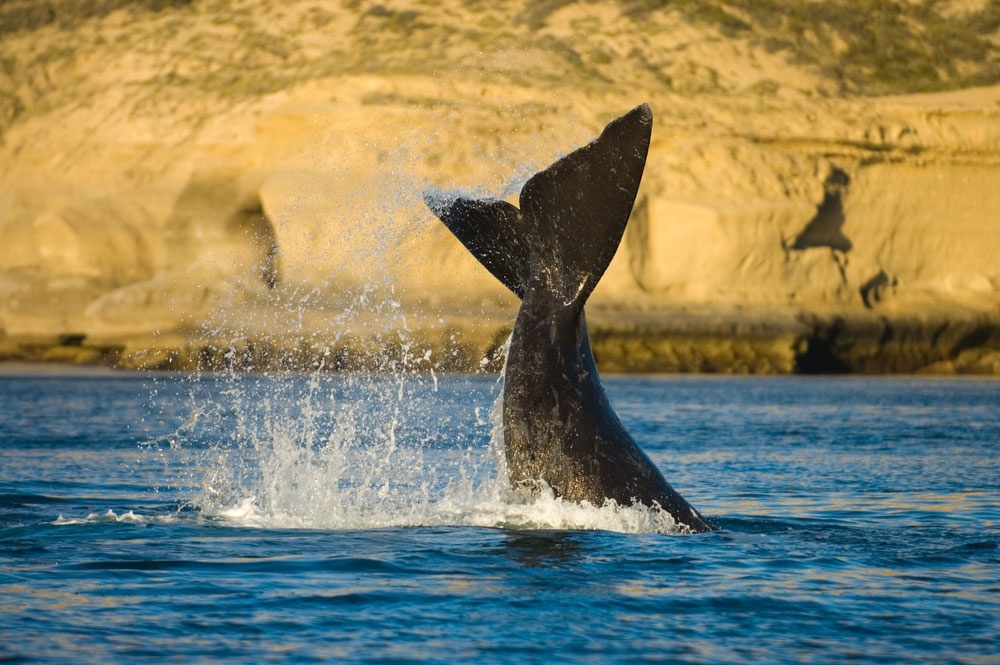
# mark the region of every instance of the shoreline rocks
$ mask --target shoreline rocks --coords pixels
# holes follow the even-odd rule
[[[602,373],[822,374],[887,374],[1000,375],[1000,321],[977,314],[964,318],[941,316],[893,320],[872,315],[789,313],[748,324],[748,317],[724,319],[717,314],[682,312],[656,315],[595,310],[589,318],[591,342]],[[398,319],[364,330],[345,331],[334,324],[328,331],[314,330],[296,335],[269,335],[230,331],[230,335],[187,332],[92,343],[85,335],[14,340],[0,336],[0,362],[64,363],[107,366],[129,370],[206,371],[458,372],[500,371],[503,359],[503,349],[514,316],[506,322],[498,318],[442,317],[433,325],[422,325],[430,316],[402,329]]]

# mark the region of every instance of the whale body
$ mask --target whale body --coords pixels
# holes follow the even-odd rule
[[[622,506],[639,504],[667,511],[679,524],[696,533],[712,529],[708,523],[665,479],[624,428],[610,404],[599,377],[588,336],[584,305],[616,252],[630,216],[645,165],[652,128],[652,110],[644,104],[608,124],[599,137],[529,178],[519,194],[520,208],[500,199],[468,198],[458,194],[431,192],[424,196],[426,204],[477,259],[522,301],[511,334],[504,379],[502,414],[505,453],[511,482],[518,487],[545,484],[565,500],[602,505],[611,500]]]

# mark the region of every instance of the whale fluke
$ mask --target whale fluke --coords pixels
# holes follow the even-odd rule
[[[519,298],[523,298],[529,276],[529,250],[520,236],[522,225],[521,213],[516,207],[502,200],[486,199],[472,199],[429,192],[424,198],[428,206],[477,259],[500,281]]]
[[[505,452],[512,483],[530,486],[543,481],[565,500],[584,501],[599,506],[611,499],[621,505],[641,504],[669,511],[676,521],[697,533],[712,528],[667,481],[629,435],[612,409],[599,379],[587,333],[584,305],[617,251],[631,212],[643,173],[651,135],[653,113],[645,103],[607,125],[599,137],[531,177],[521,189],[518,208],[502,200],[474,198],[438,192],[425,195],[427,205],[478,260],[522,301],[511,336],[504,381],[503,410]]]

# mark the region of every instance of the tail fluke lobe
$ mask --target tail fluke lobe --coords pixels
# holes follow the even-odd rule
[[[529,256],[525,241],[521,236],[521,213],[516,207],[504,201],[495,199],[473,199],[447,193],[431,191],[424,195],[424,200],[428,207],[480,262],[509,289],[522,299],[528,284]]]
[[[533,265],[548,270],[532,270],[532,277],[546,282],[542,286],[567,303],[583,304],[606,270],[618,248],[633,206],[644,169],[652,127],[652,113],[648,106],[644,104],[608,124],[598,138],[557,161],[528,180],[519,195],[525,237],[529,239]]]
[[[582,306],[604,273],[618,248],[632,209],[644,169],[652,127],[652,113],[648,106],[644,104],[608,124],[598,138],[560,159],[528,180],[520,194],[520,210],[504,201],[492,199],[475,199],[444,193],[429,193],[424,198],[428,206],[483,265],[521,299],[529,289],[542,289],[567,305]]]

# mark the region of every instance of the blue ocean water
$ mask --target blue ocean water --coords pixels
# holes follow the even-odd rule
[[[674,485],[719,528],[704,535],[679,534],[668,518],[642,510],[566,505],[556,498],[512,495],[506,488],[491,413],[500,388],[495,378],[429,376],[186,376],[97,373],[7,374],[0,376],[0,662],[230,662],[725,663],[1000,663],[1000,381],[896,378],[803,378],[611,377],[604,382],[623,421]]]

